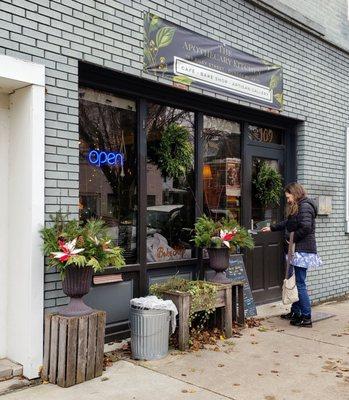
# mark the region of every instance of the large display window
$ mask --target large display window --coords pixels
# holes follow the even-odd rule
[[[192,258],[193,254],[191,241],[195,217],[194,157],[194,113],[179,109],[158,104],[148,103],[147,108],[147,249],[147,262],[164,262]]]
[[[136,134],[136,105],[134,101],[119,97],[112,94],[81,87],[79,93],[79,118],[80,140],[79,148],[80,162],[79,188],[80,202],[80,219],[85,220],[92,217],[100,217],[106,222],[110,235],[115,242],[124,249],[124,255],[128,264],[136,263],[137,259],[137,156],[135,140]]]

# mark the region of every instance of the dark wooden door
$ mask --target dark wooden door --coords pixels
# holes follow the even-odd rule
[[[246,254],[246,261],[247,271],[255,302],[262,303],[280,299],[284,265],[283,234],[279,232],[272,232],[268,233],[258,233],[253,235],[255,242],[255,248]],[[253,179],[260,162],[265,162],[277,169],[284,177],[284,149],[280,148],[248,144],[246,147],[244,167],[244,186],[245,200],[243,206],[244,226],[255,231],[266,225],[280,221],[283,217],[283,200],[278,207],[264,209],[260,204],[254,195],[253,184]]]

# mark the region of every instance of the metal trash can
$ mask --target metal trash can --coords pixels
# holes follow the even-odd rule
[[[131,344],[132,358],[140,360],[152,360],[164,358],[168,354],[169,340],[170,311],[166,310],[142,309],[132,306],[131,305],[130,310],[131,340]]]

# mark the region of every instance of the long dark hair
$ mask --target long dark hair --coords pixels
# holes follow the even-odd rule
[[[294,196],[294,201],[291,205],[287,203],[286,208],[286,214],[287,216],[294,215],[298,213],[299,203],[302,199],[304,199],[307,195],[306,191],[302,185],[296,182],[294,182],[287,185],[284,190],[285,192],[290,194]]]

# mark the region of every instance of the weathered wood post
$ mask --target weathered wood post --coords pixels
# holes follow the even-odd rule
[[[46,314],[45,319],[44,348],[44,363],[41,376],[43,380],[56,384],[62,387],[68,387],[102,375],[103,369],[104,345],[106,314],[104,311],[95,311],[88,315],[77,317],[68,317],[55,314]]]

